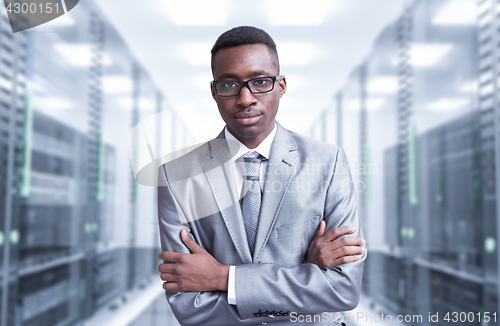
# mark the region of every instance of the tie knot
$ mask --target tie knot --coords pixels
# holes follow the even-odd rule
[[[260,168],[260,163],[265,160],[268,160],[263,156],[261,155],[257,152],[249,152],[243,155],[243,161],[245,165],[246,176],[248,180],[259,180]]]
[[[243,158],[253,159],[266,160],[266,158],[256,151],[249,151],[242,155]]]

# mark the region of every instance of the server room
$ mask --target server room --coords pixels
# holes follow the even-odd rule
[[[367,250],[362,271],[359,302],[353,310],[341,311],[343,325],[500,325],[499,268],[500,200],[496,185],[500,175],[500,0],[313,0],[307,1],[149,0],[145,1],[91,0],[5,0],[0,10],[0,153],[0,326],[154,326],[181,325],[165,296],[159,269],[161,251],[157,178],[158,166],[193,150],[217,136],[225,126],[211,91],[211,49],[220,34],[234,27],[248,25],[264,29],[276,41],[281,74],[286,77],[287,89],[280,102],[276,119],[282,127],[310,138],[341,147],[345,151],[355,191],[357,213]],[[278,311],[266,311],[241,324],[342,325],[317,322],[302,323],[297,319],[284,323]],[[30,8],[58,10],[44,16],[29,16]],[[230,325],[220,319],[201,324]]]

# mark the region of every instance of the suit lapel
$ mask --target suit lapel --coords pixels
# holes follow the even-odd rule
[[[256,240],[253,263],[259,262],[262,251],[266,244],[272,231],[276,219],[291,178],[292,173],[298,161],[295,151],[297,146],[292,137],[290,132],[277,123],[276,127],[278,128],[273,142],[271,148],[267,169],[258,227],[257,230]]]
[[[251,263],[251,255],[248,246],[242,214],[234,181],[233,163],[231,157],[231,153],[225,139],[223,130],[218,137],[208,142],[207,162],[202,166],[220,211],[233,243],[243,263]]]
[[[251,263],[252,259],[248,245],[241,209],[238,199],[239,198],[234,181],[233,165],[229,148],[225,139],[223,130],[216,138],[208,143],[207,160],[203,167],[206,176],[220,211],[233,243],[241,259],[244,264]],[[266,174],[266,180],[263,194],[255,247],[253,262],[257,263],[271,234],[294,169],[299,159],[294,151],[298,148],[289,131],[276,122],[277,131],[271,149]]]

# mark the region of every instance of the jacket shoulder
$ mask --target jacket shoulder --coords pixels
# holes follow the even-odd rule
[[[208,142],[195,145],[182,149],[171,154],[166,157],[167,162],[159,166],[160,172],[166,171],[170,182],[184,179],[203,172],[202,168],[207,159],[208,147]]]
[[[299,150],[307,155],[320,156],[327,156],[331,158],[335,158],[339,150],[342,150],[342,148],[334,144],[324,142],[311,137],[307,136],[288,130],[288,131],[295,142]]]

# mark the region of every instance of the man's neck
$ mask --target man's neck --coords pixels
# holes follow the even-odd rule
[[[265,131],[256,137],[250,138],[245,138],[238,135],[232,132],[228,129],[229,132],[249,149],[254,149],[260,145],[272,132],[275,127],[276,129],[276,122],[273,122]]]

